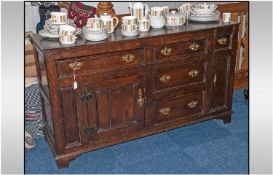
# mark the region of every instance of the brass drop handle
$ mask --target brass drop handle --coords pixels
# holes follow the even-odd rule
[[[189,45],[189,49],[192,51],[196,51],[199,50],[200,46],[198,43],[191,43],[193,44]]]
[[[144,101],[142,89],[138,89],[138,93],[137,104],[138,107],[143,107],[144,103]]]
[[[134,54],[129,53],[131,54],[126,54],[121,57],[121,60],[127,63],[129,63],[133,61],[134,61],[135,57]]]
[[[194,69],[189,72],[188,73],[189,76],[192,77],[192,78],[197,76],[199,72],[197,72],[199,71]]]
[[[172,48],[168,47],[163,47],[165,48],[161,49],[160,53],[165,56],[167,56],[171,54],[172,50]]]
[[[80,69],[83,65],[83,63],[81,62],[75,61],[74,63],[70,63],[69,66],[73,71]]]
[[[225,37],[221,37],[223,38],[220,38],[216,41],[221,45],[226,45],[228,39]]]
[[[167,107],[163,107],[165,108],[160,109],[160,114],[165,116],[169,114],[171,110],[171,108]]]
[[[171,76],[169,75],[164,75],[160,77],[160,81],[163,83],[166,83],[170,81],[171,80]]]
[[[192,109],[196,107],[198,105],[198,101],[196,100],[192,100],[192,101],[188,103],[188,107]]]

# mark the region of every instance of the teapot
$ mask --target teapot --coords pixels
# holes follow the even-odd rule
[[[148,5],[146,4],[141,3],[143,2],[136,2],[132,4],[130,1],[129,4],[131,15],[137,17],[137,19],[138,21],[143,19],[147,17],[149,9]]]

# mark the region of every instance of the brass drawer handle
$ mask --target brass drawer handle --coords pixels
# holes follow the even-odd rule
[[[196,100],[192,100],[192,101],[188,103],[188,107],[192,109],[196,107],[198,105],[198,101]]]
[[[200,46],[198,43],[191,43],[193,44],[189,45],[189,49],[192,51],[196,51],[199,50]]]
[[[164,75],[160,77],[160,81],[163,83],[166,83],[170,81],[171,80],[171,76],[167,75]]]
[[[169,114],[171,109],[172,108],[167,107],[163,107],[165,108],[160,109],[160,113],[161,115],[165,115],[165,116]]]
[[[83,64],[84,63],[75,61],[74,63],[70,63],[69,66],[73,71],[77,70],[81,68]]]
[[[223,38],[220,38],[216,41],[221,45],[226,45],[228,39],[225,37],[221,37]]]
[[[138,93],[137,106],[139,107],[143,107],[144,103],[144,101],[142,89],[138,89]]]
[[[167,56],[171,54],[172,50],[172,48],[164,47],[165,48],[161,49],[160,53],[165,56]]]
[[[194,69],[189,72],[188,73],[189,76],[192,77],[192,78],[197,76],[199,72],[196,70]]]
[[[134,61],[135,58],[134,54],[127,54],[122,56],[121,60],[127,63],[131,63],[130,62]]]

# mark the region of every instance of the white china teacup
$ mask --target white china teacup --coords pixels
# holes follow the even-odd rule
[[[122,24],[127,25],[133,25],[133,24],[137,25],[137,17],[133,16],[125,16],[123,17],[122,18]]]
[[[122,31],[125,32],[133,32],[131,33],[137,32],[138,28],[138,25],[136,24],[122,24],[121,27],[122,27]]]
[[[97,31],[95,30],[100,30],[104,27],[103,22],[100,18],[88,18],[87,23],[86,25],[88,30]]]
[[[164,8],[160,7],[153,7],[151,8],[150,9],[150,16],[163,16],[164,14]]]
[[[63,12],[52,12],[50,13],[51,17],[50,20],[52,24],[65,24],[67,21],[67,13]]]
[[[63,44],[71,44],[75,43],[77,38],[76,35],[76,28],[69,25],[61,25],[59,29],[59,41]]]
[[[143,19],[139,21],[139,30],[140,32],[144,32],[149,31],[150,27],[150,21],[147,19]]]

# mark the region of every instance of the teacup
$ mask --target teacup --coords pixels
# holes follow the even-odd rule
[[[153,7],[151,8],[150,9],[150,16],[163,16],[164,14],[164,8],[160,7]]]
[[[162,6],[164,13],[164,14],[169,13],[169,7],[167,6]]]
[[[231,21],[231,13],[229,12],[224,12],[223,15],[223,22],[226,23],[230,23]]]
[[[122,18],[122,24],[127,25],[133,25],[133,24],[137,25],[137,17],[133,16],[125,16],[123,17]]]
[[[52,12],[50,13],[51,17],[50,20],[52,24],[65,24],[67,21],[67,13],[63,12]]]
[[[63,44],[71,44],[75,43],[76,39],[77,39],[76,34],[76,28],[69,25],[61,25],[59,29],[59,41]]]
[[[144,32],[149,31],[150,27],[150,21],[147,19],[143,19],[141,20],[140,20],[138,24],[139,24],[139,30],[140,32]]]
[[[95,30],[100,30],[104,27],[103,22],[100,18],[88,18],[87,23],[86,25],[88,30],[97,31]]]
[[[122,24],[121,27],[122,27],[122,31],[125,32],[133,32],[131,33],[136,32],[137,32],[138,28],[137,24]]]

